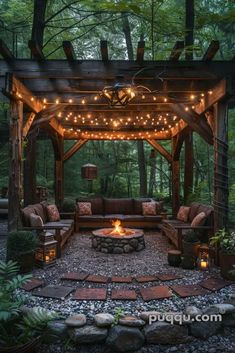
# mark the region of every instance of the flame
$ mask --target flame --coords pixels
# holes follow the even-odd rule
[[[121,221],[117,219],[117,220],[112,221],[112,225],[114,228],[110,233],[110,234],[121,235],[125,235],[126,233],[124,228],[122,227],[121,222]]]

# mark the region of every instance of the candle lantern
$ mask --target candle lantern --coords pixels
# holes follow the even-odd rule
[[[198,251],[198,268],[201,270],[208,270],[209,268],[209,248],[207,244],[201,244]]]
[[[39,247],[38,248],[35,253],[35,262],[37,266],[43,268],[48,267],[56,263],[57,251],[57,242],[54,238],[53,234],[52,234],[48,232],[44,232],[39,235],[40,241]]]
[[[82,178],[87,180],[88,182],[88,193],[92,193],[92,183],[94,179],[98,179],[97,178],[98,173],[97,166],[89,163],[87,164],[82,166],[81,169],[81,174]]]

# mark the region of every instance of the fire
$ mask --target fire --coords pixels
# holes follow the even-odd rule
[[[121,222],[121,221],[117,219],[117,220],[112,221],[112,225],[114,228],[110,233],[110,234],[119,235],[125,235],[126,233],[125,229],[122,227]]]

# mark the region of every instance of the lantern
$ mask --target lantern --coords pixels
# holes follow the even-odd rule
[[[97,178],[97,166],[89,163],[87,164],[82,166],[81,169],[81,174],[83,179],[92,180]]]
[[[201,244],[198,251],[198,268],[201,270],[208,270],[209,268],[209,248],[207,244]]]
[[[54,238],[53,234],[46,232],[39,234],[40,240],[39,248],[38,248],[35,253],[35,262],[38,266],[43,268],[51,266],[51,265],[55,264],[57,255],[57,242]]]
[[[133,85],[117,82],[114,86],[110,86],[104,87],[103,91],[102,92],[103,97],[105,97],[111,107],[120,108],[125,106],[136,96]]]

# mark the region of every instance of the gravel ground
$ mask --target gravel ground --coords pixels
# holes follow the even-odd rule
[[[99,284],[82,282],[66,281],[61,281],[60,278],[64,273],[72,271],[78,272],[85,271],[91,274],[96,274],[108,276],[118,275],[119,276],[129,276],[152,275],[158,273],[173,273],[182,277],[181,279],[166,282],[167,285],[178,284],[195,284],[209,275],[206,272],[194,270],[184,270],[180,268],[173,268],[167,265],[167,251],[170,247],[168,241],[157,232],[145,232],[146,249],[138,253],[124,254],[105,254],[98,252],[91,248],[91,239],[90,232],[83,232],[80,234],[75,234],[69,241],[63,252],[61,259],[57,260],[57,265],[45,270],[39,269],[35,269],[33,275],[36,277],[44,278],[46,284],[63,284],[74,288],[85,287],[107,288],[109,293],[114,288],[122,288],[137,289],[153,285],[166,284],[158,281],[152,283],[140,284],[135,282],[128,284]],[[155,300],[145,303],[139,295],[137,301],[112,301],[110,298],[105,301],[82,301],[82,302],[71,300],[71,295],[63,301],[59,300],[42,298],[26,294],[29,299],[28,305],[33,306],[40,306],[61,312],[65,316],[74,313],[85,313],[90,320],[95,313],[104,312],[115,313],[116,309],[121,307],[125,313],[137,314],[141,311],[150,310],[159,310],[163,312],[176,311],[181,311],[188,305],[195,305],[200,308],[205,308],[215,303],[221,303],[229,299],[235,292],[235,285],[231,285],[217,292],[204,296],[191,297],[182,299],[175,295],[169,299],[159,300]],[[211,353],[222,352],[235,352],[235,332],[227,329],[222,335],[214,336],[205,342],[197,341],[192,343],[174,347],[158,346],[147,346],[135,353],[181,352],[190,353],[207,352]],[[59,344],[48,347],[42,347],[40,353],[45,352],[78,353],[77,348]],[[91,347],[79,347],[79,353],[104,353],[107,351],[105,347],[99,346],[93,346]],[[0,236],[0,259],[5,259],[5,251],[6,237]],[[212,268],[210,275],[218,274],[218,269]]]

